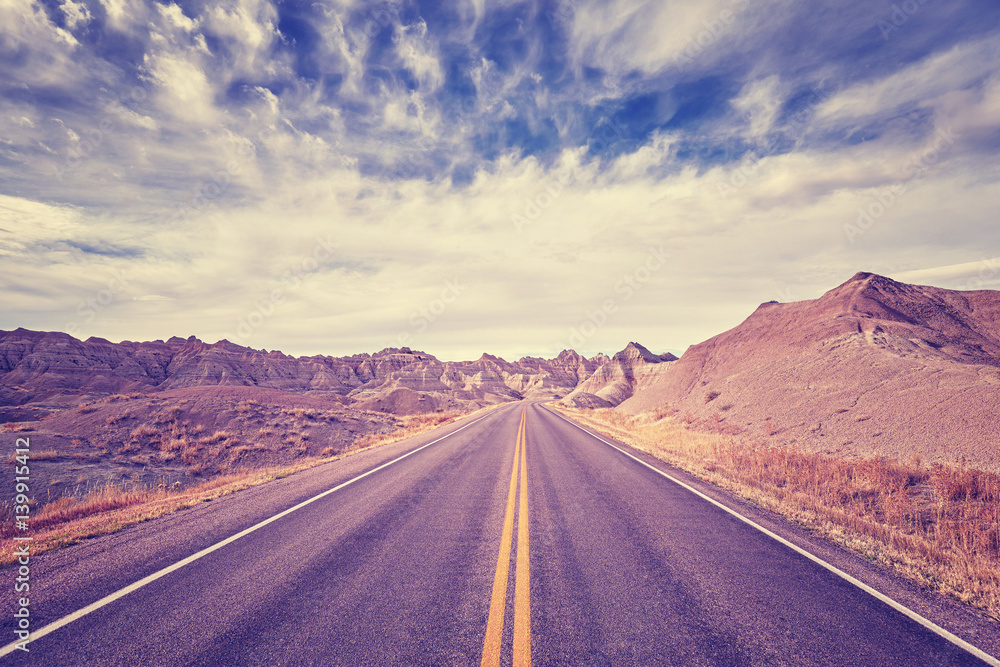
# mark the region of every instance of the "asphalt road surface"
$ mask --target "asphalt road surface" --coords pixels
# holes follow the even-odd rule
[[[817,563],[536,404],[515,404],[430,434],[346,459],[31,560],[31,651],[9,650],[0,663],[39,665],[681,665],[823,665],[990,665]],[[13,570],[2,574],[4,642],[13,640]]]

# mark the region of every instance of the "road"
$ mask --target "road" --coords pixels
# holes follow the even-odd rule
[[[108,596],[116,598],[31,642],[29,654],[17,650],[1,658],[4,664],[59,665],[539,665],[978,665],[987,664],[794,550],[536,404],[513,404],[431,434],[346,459],[33,560],[32,627],[37,631]],[[11,600],[3,599],[4,633],[12,638]],[[156,578],[134,591],[114,597],[116,592],[150,575]],[[3,572],[3,590],[11,590],[11,570]],[[248,531],[220,547],[218,542]]]

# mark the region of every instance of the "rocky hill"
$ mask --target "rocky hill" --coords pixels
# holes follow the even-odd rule
[[[1000,470],[1000,291],[961,292],[899,283],[877,275],[861,273],[818,299],[794,303],[765,303],[736,328],[689,348],[681,358],[654,354],[636,342],[609,358],[564,351],[552,360],[527,356],[512,363],[488,353],[471,362],[444,362],[427,353],[402,348],[342,357],[297,357],[239,346],[224,340],[210,345],[195,338],[113,343],[96,337],[82,342],[66,334],[18,330],[0,332],[0,420],[8,431],[28,433],[57,460],[87,461],[65,469],[77,479],[140,473],[188,475],[211,470],[218,460],[228,466],[280,463],[300,456],[340,450],[360,438],[397,427],[400,416],[460,412],[496,403],[526,399],[559,399],[576,407],[611,408],[628,413],[674,414],[687,421],[780,444],[795,444],[826,452],[967,463],[987,470]]]
[[[488,354],[470,362],[443,362],[428,354],[404,348],[342,357],[318,356],[296,358],[277,351],[255,350],[223,341],[208,345],[194,337],[144,342],[111,342],[95,337],[82,342],[66,334],[19,329],[0,332],[0,421],[6,429],[31,438],[34,455],[33,477],[46,487],[47,497],[125,479],[141,483],[186,481],[240,467],[285,464],[300,457],[335,454],[365,437],[393,430],[410,417],[466,412],[492,404],[525,399],[563,398],[610,361],[604,354],[590,359],[566,350],[553,359],[526,357],[512,363]]]
[[[346,357],[315,356],[295,358],[277,351],[253,350],[224,340],[210,345],[192,337],[186,339],[175,337],[165,341],[112,343],[99,337],[81,341],[63,333],[18,330],[0,333],[0,406],[8,414],[25,415],[24,406],[56,408],[111,394],[157,392],[203,386],[240,386],[272,389],[350,404],[365,409],[404,414],[472,407],[525,398],[551,398],[564,396],[594,372],[603,359],[587,359],[572,351],[565,351],[554,359],[524,358],[514,364],[488,354],[473,362],[443,362],[428,354],[404,348]]]
[[[655,355],[638,343],[630,342],[626,347],[600,366],[563,399],[564,403],[573,407],[592,408],[613,407],[631,397],[640,383],[648,382],[650,377],[665,372],[672,362],[677,360],[676,356],[669,354]]]
[[[668,409],[687,419],[726,425],[783,443],[796,443],[816,450],[852,454],[874,454],[906,459],[918,454],[925,461],[962,462],[995,471],[1000,465],[1000,291],[957,291],[899,283],[878,275],[861,273],[815,300],[792,303],[765,303],[736,328],[693,346],[664,373],[657,374],[616,408],[629,413]]]

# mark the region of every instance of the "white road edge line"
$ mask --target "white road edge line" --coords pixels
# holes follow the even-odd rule
[[[31,633],[29,645],[48,634],[121,598],[219,549],[359,480],[396,463],[473,425],[495,413],[491,412],[455,430],[450,433],[340,484],[256,524],[248,528],[125,587],[83,608],[49,624]],[[17,650],[17,645],[22,642],[15,641],[0,649],[0,658]]]
[[[1000,667],[1000,660],[987,653],[927,619],[921,615],[802,548],[785,539],[669,474],[644,461],[552,410],[543,408],[547,411],[639,463],[716,506],[740,520],[826,569],[908,617],[945,639],[985,662],[993,667]]]

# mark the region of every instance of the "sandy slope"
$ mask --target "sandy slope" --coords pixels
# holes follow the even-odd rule
[[[797,443],[822,451],[884,455],[906,459],[918,453],[925,462],[967,460],[970,465],[1000,471],[1000,421],[996,412],[1000,401],[1000,291],[963,292],[903,284],[874,274],[861,273],[815,300],[784,304],[764,303],[741,325],[692,347],[666,371],[653,375],[617,408],[630,414],[665,407],[698,419],[721,420],[783,443]]]

